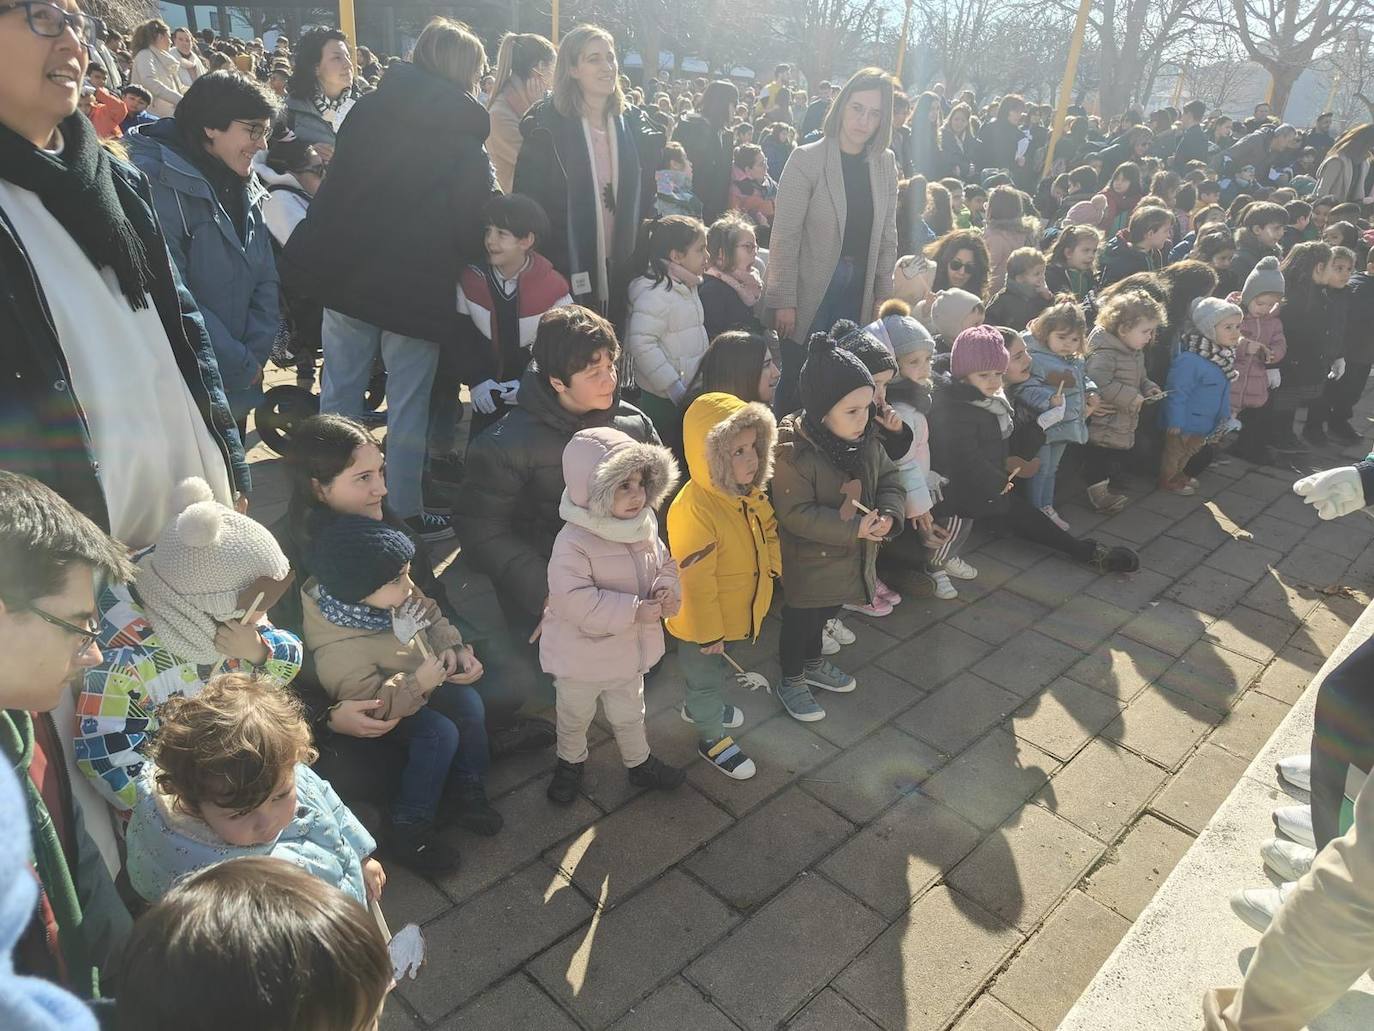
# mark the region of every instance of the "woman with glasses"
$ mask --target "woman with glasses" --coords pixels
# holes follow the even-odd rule
[[[90,122],[76,112],[92,25],[73,3],[0,2],[0,281],[0,339],[7,373],[0,380],[0,439],[5,440],[5,467],[40,479],[131,548],[154,542],[176,483],[192,475],[205,479],[226,504],[249,485],[240,441],[234,433],[209,337],[194,301],[175,276],[143,174],[103,149]]]
[[[349,51],[347,36],[336,28],[315,28],[304,33],[299,42],[293,71],[288,80],[285,108],[286,124],[297,138],[316,145],[326,163],[332,158],[337,133],[362,91],[357,87],[353,61]]]
[[[248,413],[262,398],[263,368],[277,333],[279,318],[278,278],[262,207],[265,191],[251,168],[255,155],[266,146],[265,137],[278,108],[268,90],[246,77],[229,72],[213,72],[201,77],[189,88],[175,116],[141,128],[130,135],[133,162],[149,177],[154,205],[179,272],[204,312],[221,378],[242,438]]]
[[[171,32],[167,23],[160,19],[152,19],[138,26],[132,36],[133,63],[130,81],[147,89],[154,96],[149,111],[158,117],[167,117],[174,113],[187,88],[180,75],[182,62],[171,50]]]
[[[512,192],[516,164],[523,141],[519,123],[532,104],[545,96],[551,82],[556,53],[550,41],[541,35],[533,34],[508,33],[500,40],[495,77],[488,106],[492,126],[486,147],[502,191],[506,193]]]

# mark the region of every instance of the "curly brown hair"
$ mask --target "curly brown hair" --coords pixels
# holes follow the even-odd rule
[[[932,293],[950,288],[947,268],[949,260],[961,250],[973,251],[975,268],[970,279],[963,289],[986,300],[987,284],[990,266],[990,257],[981,232],[973,229],[955,229],[926,246],[925,254],[936,263],[936,273],[932,286]]]

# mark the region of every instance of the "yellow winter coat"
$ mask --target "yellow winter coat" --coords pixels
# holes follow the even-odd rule
[[[756,638],[771,604],[774,578],[781,574],[781,558],[776,519],[765,489],[772,472],[772,455],[777,432],[773,415],[762,403],[746,403],[729,394],[715,392],[702,395],[686,410],[683,425],[684,449],[691,478],[670,505],[667,522],[670,550],[678,564],[713,543],[714,547],[704,558],[680,570],[682,605],[677,615],[667,620],[668,629],[677,639],[700,644]],[[742,429],[755,428],[758,468],[753,483],[744,488],[733,483],[728,444]]]

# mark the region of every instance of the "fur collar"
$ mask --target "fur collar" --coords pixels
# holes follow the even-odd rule
[[[705,446],[711,486],[721,493],[743,497],[756,490],[763,490],[771,479],[773,470],[773,453],[777,435],[776,421],[767,407],[757,401],[746,404],[719,422],[705,436]],[[756,429],[755,449],[759,459],[754,481],[748,485],[738,485],[734,481],[729,450],[730,441],[739,433],[750,428]]]

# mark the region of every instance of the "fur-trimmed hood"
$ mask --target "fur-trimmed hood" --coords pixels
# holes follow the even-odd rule
[[[776,421],[771,411],[760,402],[747,403],[728,393],[712,392],[698,397],[688,409],[684,417],[683,429],[684,449],[691,479],[702,487],[723,495],[741,497],[755,490],[765,490],[773,471],[773,453],[777,437]],[[728,443],[740,432],[751,428],[756,430],[755,447],[759,460],[753,483],[743,486],[734,484]]]
[[[677,463],[668,449],[659,445],[637,442],[626,434],[611,427],[599,427],[577,431],[564,449],[562,461],[567,501],[595,517],[610,518],[615,488],[636,470],[643,470],[648,510],[657,510],[676,485],[679,478]]]

